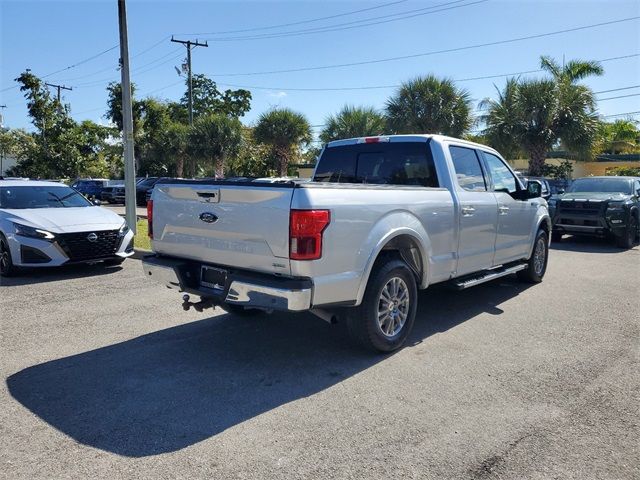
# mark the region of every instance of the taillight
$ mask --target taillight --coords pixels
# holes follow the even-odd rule
[[[153,239],[153,200],[149,200],[147,203],[147,214],[148,232],[148,236]]]
[[[321,258],[322,254],[322,236],[323,232],[330,222],[330,212],[327,210],[292,210],[290,214],[290,259],[295,260],[312,260]]]

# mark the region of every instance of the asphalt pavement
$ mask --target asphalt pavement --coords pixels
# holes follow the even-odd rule
[[[624,252],[604,242],[567,240],[553,248],[545,282],[531,287],[509,277],[459,293],[435,286],[422,293],[415,329],[406,348],[392,355],[365,354],[350,343],[343,325],[330,325],[309,314],[262,316],[248,319],[210,311],[182,312],[179,294],[144,279],[139,260],[128,260],[122,267],[82,266],[0,280],[0,369],[5,382],[0,391],[0,479],[83,478],[334,479],[640,479],[639,423],[640,247]]]

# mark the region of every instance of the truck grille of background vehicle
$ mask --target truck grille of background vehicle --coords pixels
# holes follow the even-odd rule
[[[123,237],[119,237],[118,230],[108,230],[106,231],[82,232],[58,234],[56,236],[59,245],[68,257],[73,261],[87,260],[104,258],[113,256],[117,252]],[[95,233],[98,238],[92,242],[87,238],[91,233]]]

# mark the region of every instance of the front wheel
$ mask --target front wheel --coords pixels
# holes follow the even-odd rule
[[[0,233],[0,276],[9,277],[14,275],[17,273],[17,269],[14,265],[12,259],[11,254],[8,243],[5,237]]]
[[[532,253],[530,257],[527,261],[527,268],[517,272],[517,275],[520,280],[529,283],[540,283],[545,274],[548,261],[548,251],[549,245],[547,233],[542,229],[537,232]]]
[[[626,228],[623,236],[616,238],[616,243],[618,247],[626,249],[631,249],[635,242],[636,237],[638,233],[638,219],[633,215],[632,215]]]
[[[369,279],[361,305],[350,310],[347,314],[347,327],[352,338],[367,349],[382,352],[390,352],[398,349],[403,345],[411,331],[414,323],[417,309],[417,288],[414,274],[402,260],[393,259],[375,265]]]

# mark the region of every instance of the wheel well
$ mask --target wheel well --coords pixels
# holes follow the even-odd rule
[[[540,224],[539,228],[546,232],[547,234],[548,236],[550,232],[550,229],[549,224],[547,220],[545,220]]]
[[[418,286],[421,283],[424,270],[423,260],[420,251],[419,245],[416,239],[407,234],[395,237],[388,242],[379,253],[375,263],[377,263],[383,259],[387,259],[390,257],[395,257],[404,261],[415,275]]]

